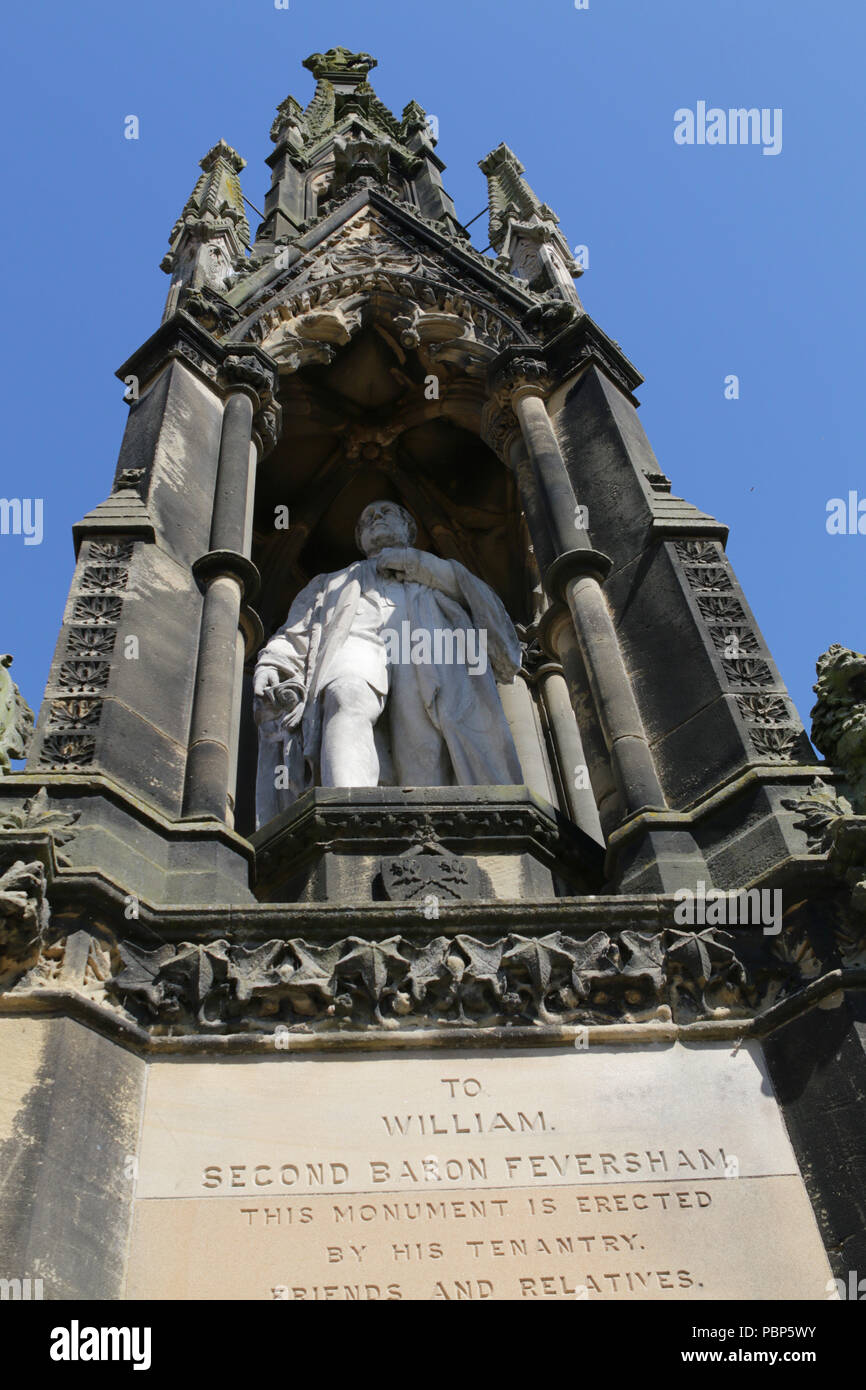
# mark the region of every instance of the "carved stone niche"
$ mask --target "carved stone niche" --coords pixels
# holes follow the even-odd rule
[[[349,906],[388,900],[425,912],[432,898],[441,909],[458,902],[525,899],[532,901],[600,891],[603,874],[603,853],[598,844],[523,786],[423,788],[311,789],[290,808],[251,836],[256,852],[256,894],[264,902],[329,902]]]

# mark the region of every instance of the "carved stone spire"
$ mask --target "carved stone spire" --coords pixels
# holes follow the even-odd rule
[[[580,304],[572,279],[583,272],[573,260],[567,241],[559,229],[557,217],[550,207],[540,200],[523,177],[524,167],[510,148],[503,143],[478,164],[487,177],[489,194],[489,233],[491,245],[498,251],[501,265],[515,276],[528,282],[531,288]]]
[[[438,222],[452,235],[464,237],[450,198],[443,189],[440,174],[445,167],[434,153],[434,144],[425,113],[417,102],[409,102],[400,119],[379,99],[367,78],[377,61],[370,55],[340,47],[312,55],[302,64],[316,77],[316,91],[305,109],[290,95],[280,105],[270,133],[276,147],[268,162],[273,172],[273,181],[265,202],[266,217],[256,237],[258,245],[293,239],[354,189],[372,184]]]
[[[248,245],[250,233],[238,175],[247,162],[224,141],[220,140],[200,162],[202,172],[169,238],[170,248],[160,267],[173,276],[164,317],[169,317],[177,307],[182,291],[198,292],[206,287],[217,292],[226,288],[232,276],[236,262]]]

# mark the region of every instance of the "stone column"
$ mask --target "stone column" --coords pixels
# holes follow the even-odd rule
[[[567,810],[576,824],[594,839],[603,843],[598,807],[588,775],[589,768],[561,664],[548,662],[536,669],[535,675],[551,734],[561,779]]]
[[[596,711],[570,612],[564,603],[555,603],[546,610],[538,625],[539,644],[550,657],[558,652],[559,658],[553,669],[561,669],[569,698],[568,711],[576,727],[582,754],[570,764],[572,775],[571,780],[576,799],[572,814],[576,819],[578,808],[577,796],[586,797],[592,804],[580,803],[581,822],[590,834],[589,825],[599,822],[604,840],[624,818],[624,811],[612,768],[607,745]],[[591,792],[573,787],[576,769],[582,762],[587,768]],[[554,736],[558,752],[561,744],[564,758],[570,741],[562,725],[560,735]]]
[[[693,835],[669,809],[647,738],[608,604],[601,588],[612,562],[593,547],[545,404],[546,368],[539,349],[507,349],[493,371],[494,400],[488,408],[486,431],[492,445],[512,461],[539,558],[545,557],[544,585],[552,603],[539,624],[539,635],[550,655],[562,664],[581,732],[600,732],[607,755],[598,746],[589,748],[592,786],[608,846],[607,868],[612,880],[630,891],[669,891],[712,879]],[[583,686],[587,687],[592,710],[587,711]]]
[[[510,359],[498,375],[519,424],[532,472],[520,468],[517,480],[522,492],[533,485],[538,498],[525,497],[526,513],[544,511],[555,555],[545,574],[545,586],[552,599],[565,601],[570,611],[624,810],[627,815],[646,807],[665,809],[666,803],[619,646],[613,622],[601,586],[611,565],[605,556],[593,550],[582,520],[559,444],[545,406],[546,369],[543,362],[529,353]],[[564,654],[559,648],[553,654],[561,661]]]
[[[505,715],[513,736],[525,783],[533,793],[555,806],[557,799],[548,771],[541,744],[533,706],[533,698],[523,672],[519,672],[511,685],[502,684],[498,687]]]
[[[623,819],[624,812],[611,769],[608,748],[601,730],[588,684],[572,618],[564,603],[556,602],[547,609],[538,625],[538,635],[543,651],[557,663],[556,669],[562,670],[569,700],[569,710],[588,770],[591,788],[582,807],[580,825],[597,838],[599,817],[604,835],[610,833]],[[505,459],[515,477],[538,568],[542,575],[546,575],[557,556],[547,512],[537,477],[507,392],[500,391],[486,406],[483,426],[486,442]],[[556,748],[567,758],[568,741],[562,729],[560,744],[550,726]],[[572,784],[579,759],[575,758],[570,763]],[[574,816],[575,808],[570,801],[561,808]]]
[[[250,641],[260,640],[261,627],[248,607],[259,589],[259,575],[249,556],[254,475],[262,441],[253,430],[255,413],[269,400],[276,379],[256,356],[228,357],[223,365],[223,377],[229,389],[223,415],[209,549],[192,567],[204,594],[187,760],[183,812],[186,817],[210,816],[232,824],[244,645],[241,627]]]

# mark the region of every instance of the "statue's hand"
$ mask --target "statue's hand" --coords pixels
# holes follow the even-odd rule
[[[279,723],[282,728],[288,730],[295,729],[300,722],[304,712],[306,701],[304,688],[299,682],[286,681],[280,683],[274,690],[273,697],[276,704],[282,712]]]
[[[255,670],[253,687],[255,696],[260,699],[268,699],[273,700],[275,688],[279,685],[280,681],[279,673],[274,667],[262,666]]]
[[[378,573],[389,574],[404,582],[428,582],[422,575],[424,564],[424,553],[412,547],[385,547],[376,558]]]
[[[284,730],[292,730],[301,722],[306,703],[306,693],[300,681],[282,680],[276,668],[264,666],[255,671],[253,686],[255,699],[254,714],[257,725],[271,725],[276,721],[278,727]]]
[[[407,573],[407,557],[412,553],[407,547],[384,547],[376,557],[376,564],[377,572],[383,575],[390,576],[404,581],[409,577]]]
[[[377,567],[380,573],[390,574],[404,582],[415,582],[441,592],[459,602],[461,598],[461,591],[455,580],[453,569],[450,562],[432,554],[412,547],[398,548],[384,548],[377,557]]]

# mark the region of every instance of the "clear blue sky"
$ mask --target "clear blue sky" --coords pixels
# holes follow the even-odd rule
[[[579,286],[587,309],[644,373],[641,417],[674,490],[730,524],[729,554],[801,714],[807,719],[816,657],[833,640],[863,650],[866,536],[828,536],[825,503],[854,489],[866,499],[862,417],[864,278],[864,5],[845,0],[594,0],[581,12],[571,0],[291,1],[287,11],[266,0],[152,0],[145,4],[48,2],[5,11],[1,91],[6,189],[3,362],[3,468],[0,495],[44,497],[46,534],[40,547],[0,536],[4,608],[0,647],[15,654],[13,673],[32,706],[41,699],[72,570],[71,525],[109,492],[126,411],[113,371],[158,325],[169,280],[157,268],[206,150],[222,136],[248,159],[243,191],[260,208],[268,182],[269,127],[275,106],[290,92],[306,103],[314,85],[300,60],[337,44],[373,52],[380,64],[371,77],[381,98],[397,112],[413,97],[438,118],[447,185],[464,221],[484,207],[487,189],[476,162],[503,139],[518,153],[537,192],[553,206],[571,243],[590,246],[590,267]],[[783,152],[770,158],[755,147],[682,147],[673,143],[674,111],[701,101],[720,107],[754,106],[783,109]],[[740,377],[740,400],[725,401],[722,384],[730,372]],[[140,140],[123,139],[124,116],[140,117]],[[475,225],[479,249],[486,243],[484,218]]]

